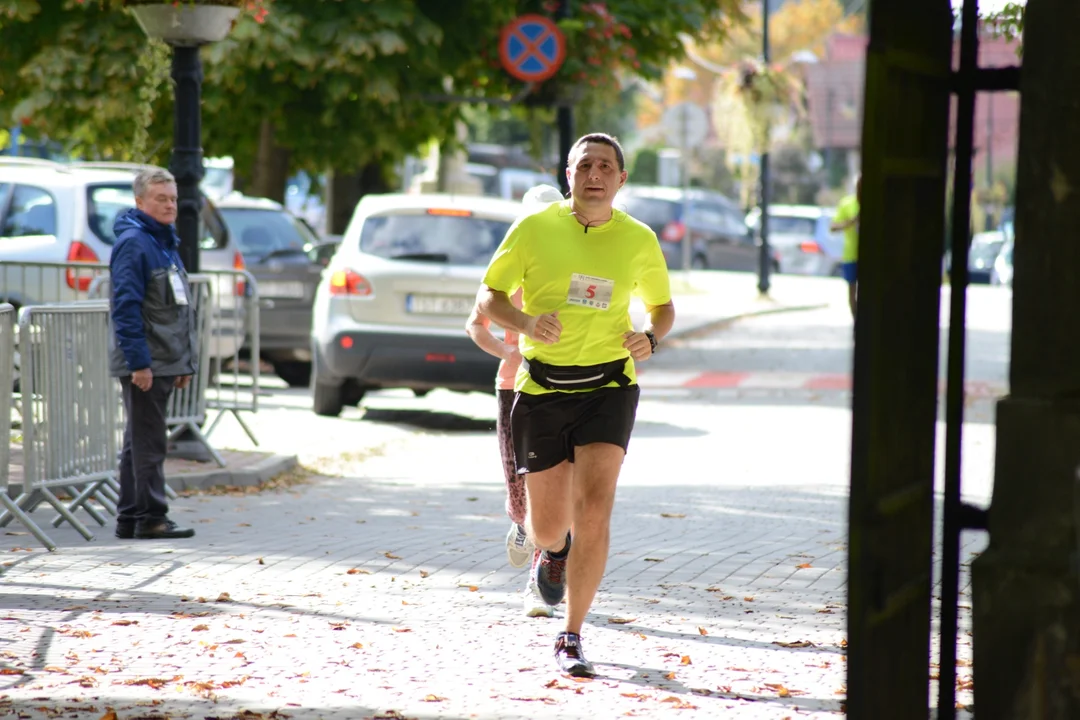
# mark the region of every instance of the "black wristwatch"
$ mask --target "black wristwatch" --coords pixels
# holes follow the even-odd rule
[[[651,347],[651,353],[655,354],[658,346],[658,342],[654,334],[651,330],[645,330],[644,333],[649,340]]]

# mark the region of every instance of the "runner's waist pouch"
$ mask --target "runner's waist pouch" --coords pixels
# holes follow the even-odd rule
[[[629,358],[623,358],[618,360],[589,366],[567,365],[554,365],[535,360],[523,359],[525,366],[534,382],[547,390],[586,390],[602,388],[614,382],[621,387],[626,387],[632,384],[624,369]]]

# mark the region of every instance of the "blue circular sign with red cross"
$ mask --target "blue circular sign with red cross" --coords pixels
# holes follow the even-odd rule
[[[550,78],[558,71],[564,61],[566,52],[564,34],[553,21],[543,16],[530,14],[518,17],[503,28],[500,40],[500,59],[505,70],[516,79],[526,82],[541,82]]]

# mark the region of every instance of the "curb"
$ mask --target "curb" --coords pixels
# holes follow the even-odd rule
[[[180,473],[165,477],[171,488],[178,492],[189,490],[204,490],[212,487],[229,486],[254,486],[265,482],[282,473],[297,467],[299,458],[295,455],[273,455],[261,461],[245,468],[233,470],[227,467],[203,472]]]
[[[708,320],[679,329],[676,319],[676,327],[665,340],[677,340],[684,339],[699,333],[705,334],[719,329],[725,326],[747,318],[792,312],[796,312],[817,310],[829,307],[829,303],[820,303],[816,304],[781,306],[750,310],[732,315]]]

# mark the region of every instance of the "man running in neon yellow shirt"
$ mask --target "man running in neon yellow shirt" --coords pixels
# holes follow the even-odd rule
[[[612,136],[596,133],[584,136],[572,146],[566,170],[572,197],[519,219],[511,228],[487,269],[477,300],[479,311],[501,327],[519,333],[522,362],[516,378],[511,427],[518,470],[526,476],[526,530],[537,548],[532,573],[545,602],[555,607],[567,596],[566,626],[554,645],[559,669],[576,677],[594,676],[593,666],[584,658],[580,630],[602,579],[608,554],[610,520],[618,477],[633,428],[639,395],[634,364],[648,359],[675,322],[666,263],[657,238],[646,225],[613,208],[613,200],[627,178],[622,148]],[[641,332],[634,329],[628,312],[632,294],[642,298],[649,316]],[[510,298],[519,287],[523,292],[522,309],[515,308]]]
[[[841,259],[843,276],[849,285],[849,304],[853,318],[855,317],[857,300],[857,268],[859,233],[859,222],[861,202],[861,175],[856,182],[856,193],[843,198],[839,204],[831,226],[831,232],[844,232],[844,239]]]

